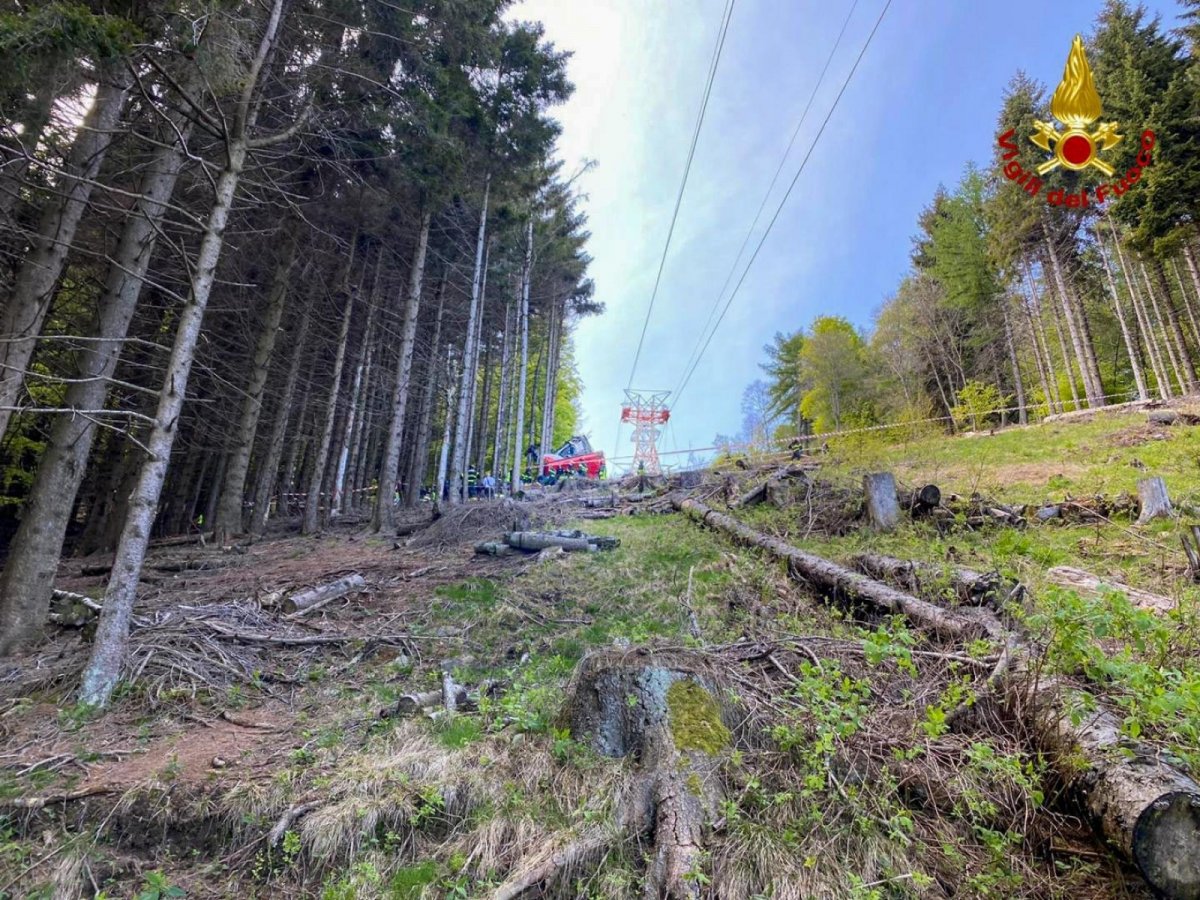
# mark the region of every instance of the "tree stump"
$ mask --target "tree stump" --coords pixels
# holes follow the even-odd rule
[[[1164,479],[1157,477],[1152,477],[1139,480],[1137,485],[1140,504],[1140,514],[1137,520],[1137,524],[1144,524],[1156,518],[1172,516],[1172,509]]]
[[[871,525],[879,531],[889,531],[895,528],[899,521],[900,513],[895,480],[891,473],[884,472],[865,475],[863,484],[868,516]]]
[[[732,745],[732,735],[724,720],[719,699],[723,694],[713,675],[688,654],[610,650],[591,654],[581,661],[568,689],[563,718],[576,739],[589,744],[597,753],[612,757],[634,756],[642,770],[617,807],[616,820],[620,837],[632,841],[652,834],[654,848],[646,870],[645,896],[667,900],[699,900],[703,882],[694,876],[702,867],[710,823],[717,818],[722,796],[717,770]],[[596,830],[583,834],[576,843],[513,873],[492,895],[493,900],[516,898],[535,888],[546,891],[572,868],[568,862],[602,857],[613,837]]]

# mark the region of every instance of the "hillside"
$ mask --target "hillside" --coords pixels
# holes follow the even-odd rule
[[[279,535],[232,549],[176,543],[152,552],[122,683],[107,716],[71,707],[70,687],[86,659],[80,628],[69,626],[3,671],[5,837],[0,890],[11,896],[77,896],[90,887],[106,896],[273,897],[637,897],[662,860],[688,861],[677,882],[703,897],[1149,897],[1135,866],[1096,835],[1078,790],[1068,786],[1021,711],[1004,702],[991,679],[999,648],[986,638],[960,642],[864,607],[829,603],[767,556],[671,510],[689,496],[809,551],[841,562],[864,550],[948,568],[962,565],[1026,587],[993,600],[1002,619],[1040,645],[1036,672],[1067,675],[1084,717],[1101,708],[1116,714],[1127,739],[1192,773],[1200,762],[1195,605],[1199,592],[1177,539],[1187,517],[1134,526],[1126,509],[1101,520],[1069,515],[1021,526],[907,519],[888,535],[864,527],[855,483],[862,471],[893,468],[903,486],[937,481],[946,498],[975,489],[999,504],[1111,500],[1146,473],[1164,474],[1173,499],[1185,504],[1198,490],[1193,426],[1146,427],[1146,412],[1125,412],[986,435],[914,439],[902,448],[836,446],[803,462],[811,471],[787,500],[727,510],[723,497],[748,491],[778,467],[730,464],[660,498],[606,488],[521,502],[475,503],[432,524],[413,518],[414,537],[395,545],[348,525],[314,538]],[[615,745],[599,699],[613,690],[635,718],[653,708],[651,671],[676,672],[673,683],[708,687],[667,693],[676,769],[654,770],[652,737],[625,759],[597,752]],[[475,540],[496,539],[516,514],[565,523],[583,511],[577,526],[621,540],[616,550],[493,557],[472,552]],[[674,773],[704,806],[695,852],[665,851],[667,831],[632,824],[648,773]],[[1169,612],[1145,612],[1115,593],[1087,596],[1050,586],[1047,569],[1067,563],[1171,599]],[[363,575],[367,588],[299,617],[283,611],[280,593],[351,574]],[[103,590],[97,559],[65,562],[57,585],[80,594]],[[459,712],[443,708],[443,671],[471,694]],[[931,576],[920,593],[954,613],[953,591]],[[418,710],[401,712],[400,698],[425,693]]]

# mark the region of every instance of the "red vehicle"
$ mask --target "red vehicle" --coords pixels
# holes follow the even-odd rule
[[[541,462],[541,473],[544,478],[556,479],[562,475],[585,475],[590,478],[604,478],[606,462],[603,451],[593,450],[586,436],[578,435],[569,439],[557,452],[545,454]]]

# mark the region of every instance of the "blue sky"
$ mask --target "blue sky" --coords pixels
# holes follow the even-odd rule
[[[969,160],[989,161],[1003,89],[1020,68],[1054,88],[1075,33],[1088,33],[1102,0],[1050,4],[1025,0],[997,3],[956,0],[895,0],[707,353],[677,404],[659,450],[708,447],[716,433],[740,429],[740,393],[759,374],[763,348],[777,331],[792,331],[822,314],[841,314],[863,328],[905,273],[917,216],[939,184],[954,185]],[[592,275],[607,314],[581,323],[576,332],[576,361],[585,385],[583,430],[612,457],[617,447],[619,410],[670,220],[725,0],[523,0],[513,15],[545,22],[548,39],[575,53],[569,68],[577,93],[558,113],[564,127],[559,152],[572,172],[585,157],[599,164],[580,180],[590,218]],[[738,0],[633,387],[674,389],[853,0]],[[768,216],[790,181],[885,2],[859,0],[845,37],[768,206]],[[1146,4],[1173,25],[1177,7],[1167,0]],[[631,453],[627,427],[620,432],[619,456]]]

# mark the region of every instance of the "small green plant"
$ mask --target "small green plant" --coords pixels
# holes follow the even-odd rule
[[[166,764],[159,774],[162,781],[170,783],[176,781],[183,772],[183,766],[177,755],[179,754],[173,752],[168,759]]]
[[[439,818],[445,810],[445,799],[439,787],[432,785],[426,785],[419,790],[417,800],[412,813],[412,822],[415,829],[420,829]]]
[[[136,900],[165,900],[187,896],[186,891],[179,887],[170,883],[166,875],[160,871],[156,870],[145,874],[142,888],[136,896]]]

